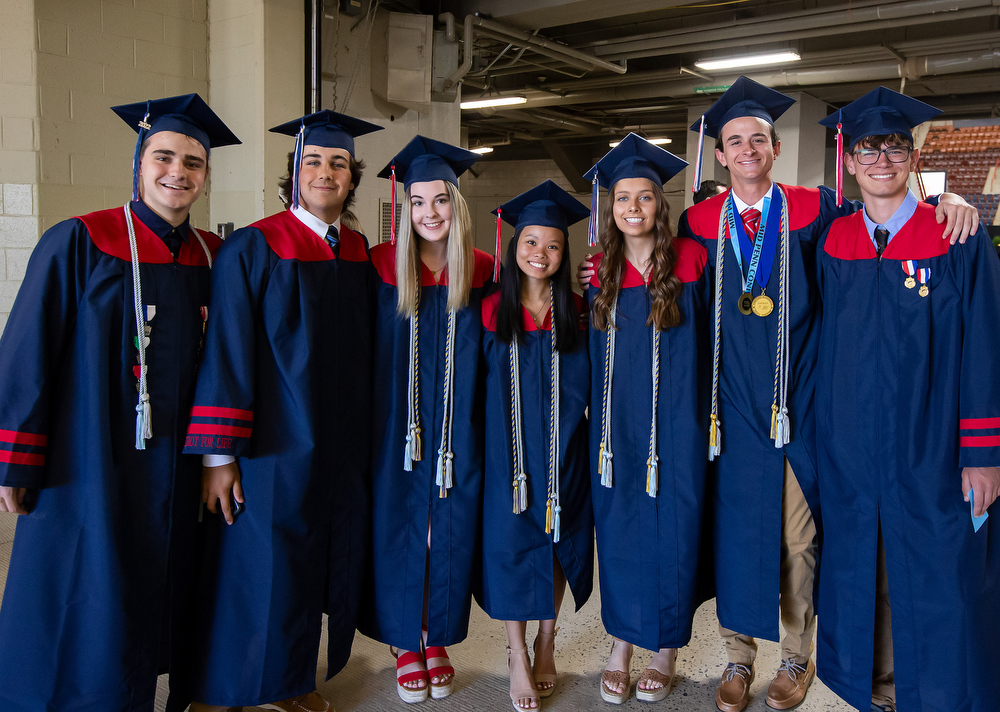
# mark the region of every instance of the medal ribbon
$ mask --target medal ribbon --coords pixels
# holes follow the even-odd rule
[[[902,268],[906,275],[910,277],[914,276],[916,272],[916,261],[912,260],[907,260],[902,262]]]
[[[725,207],[730,237],[736,258],[742,273],[743,253],[750,253],[750,257],[747,274],[744,284],[744,292],[751,292],[755,279],[762,289],[766,287],[769,280],[774,258],[774,242],[780,230],[780,201],[771,201],[771,192],[765,198],[759,226],[752,245],[741,220],[735,219],[735,207],[731,192]],[[771,248],[765,250],[765,243]],[[769,224],[771,229],[766,229]],[[776,224],[779,229],[775,229]]]
[[[916,275],[918,280],[922,285],[926,284],[929,279],[931,271],[930,268],[922,268],[916,271]]]

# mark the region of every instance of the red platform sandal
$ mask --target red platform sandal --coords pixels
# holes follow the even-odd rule
[[[418,703],[427,700],[430,684],[430,680],[423,656],[418,652],[404,652],[400,654],[390,647],[390,651],[396,660],[397,694],[406,703]],[[424,679],[426,685],[417,688],[407,687],[406,683]]]

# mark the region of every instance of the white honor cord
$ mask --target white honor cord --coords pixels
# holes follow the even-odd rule
[[[422,446],[420,434],[419,419],[419,319],[420,291],[418,286],[413,314],[409,318],[409,343],[407,404],[408,410],[406,439],[404,451],[404,471],[412,471],[413,467],[412,463],[422,459]]]
[[[438,451],[437,474],[436,483],[439,487],[439,497],[443,498],[447,497],[447,490],[453,486],[453,464],[454,454],[452,450],[451,424],[453,419],[454,401],[453,385],[454,379],[454,353],[455,341],[456,313],[454,308],[449,308],[447,335],[446,338],[443,421],[441,446]]]
[[[527,510],[527,475],[524,460],[523,437],[523,419],[520,380],[520,364],[518,339],[515,333],[512,339],[509,352],[510,370],[510,376],[513,455],[513,514],[519,514]]]
[[[553,543],[559,543],[561,534],[560,463],[561,446],[560,441],[561,410],[560,405],[560,391],[561,381],[560,354],[557,347],[558,342],[554,298],[554,288],[550,280],[550,419],[549,488],[547,508],[547,530],[551,532]]]
[[[608,329],[606,348],[605,375],[602,416],[602,439],[600,447],[598,464],[601,477],[601,485],[609,488],[613,486],[612,420],[612,395],[616,340],[617,296],[611,307]]]
[[[152,437],[151,428],[151,410],[147,385],[147,378],[145,358],[145,326],[142,311],[143,306],[142,301],[141,284],[137,246],[133,221],[129,204],[125,204],[124,209],[129,239],[131,257],[134,304],[134,311],[136,320],[137,336],[136,342],[139,358],[139,396],[136,411],[135,448],[139,450],[145,450],[145,440]]]

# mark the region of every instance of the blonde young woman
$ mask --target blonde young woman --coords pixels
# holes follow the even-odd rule
[[[467,633],[473,583],[476,576],[483,475],[482,428],[478,366],[481,331],[480,301],[494,269],[490,256],[473,248],[469,211],[457,187],[457,179],[479,156],[470,152],[419,135],[400,152],[380,176],[402,181],[405,189],[398,241],[373,247],[370,258],[376,271],[377,307],[375,343],[376,374],[373,395],[373,535],[369,606],[361,631],[389,645],[397,657],[397,692],[406,703],[450,695],[454,674],[444,646],[461,642]]]

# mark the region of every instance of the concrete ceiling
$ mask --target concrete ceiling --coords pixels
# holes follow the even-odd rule
[[[672,138],[674,153],[684,153],[689,107],[705,105],[713,96],[697,93],[701,88],[727,86],[741,73],[780,90],[807,92],[837,107],[882,84],[946,109],[946,118],[1000,117],[1000,0],[788,0],[714,0],[702,3],[661,0],[464,0],[435,3],[435,12],[451,12],[456,40],[468,49],[466,16],[472,15],[471,62],[461,81],[462,98],[478,98],[486,94],[521,94],[529,100],[519,108],[462,113],[471,144],[498,145],[491,160],[529,156],[552,157],[569,166],[605,152],[609,141],[631,131]],[[699,59],[737,56],[789,48],[800,53],[802,61],[774,67],[709,74],[693,67]]]

